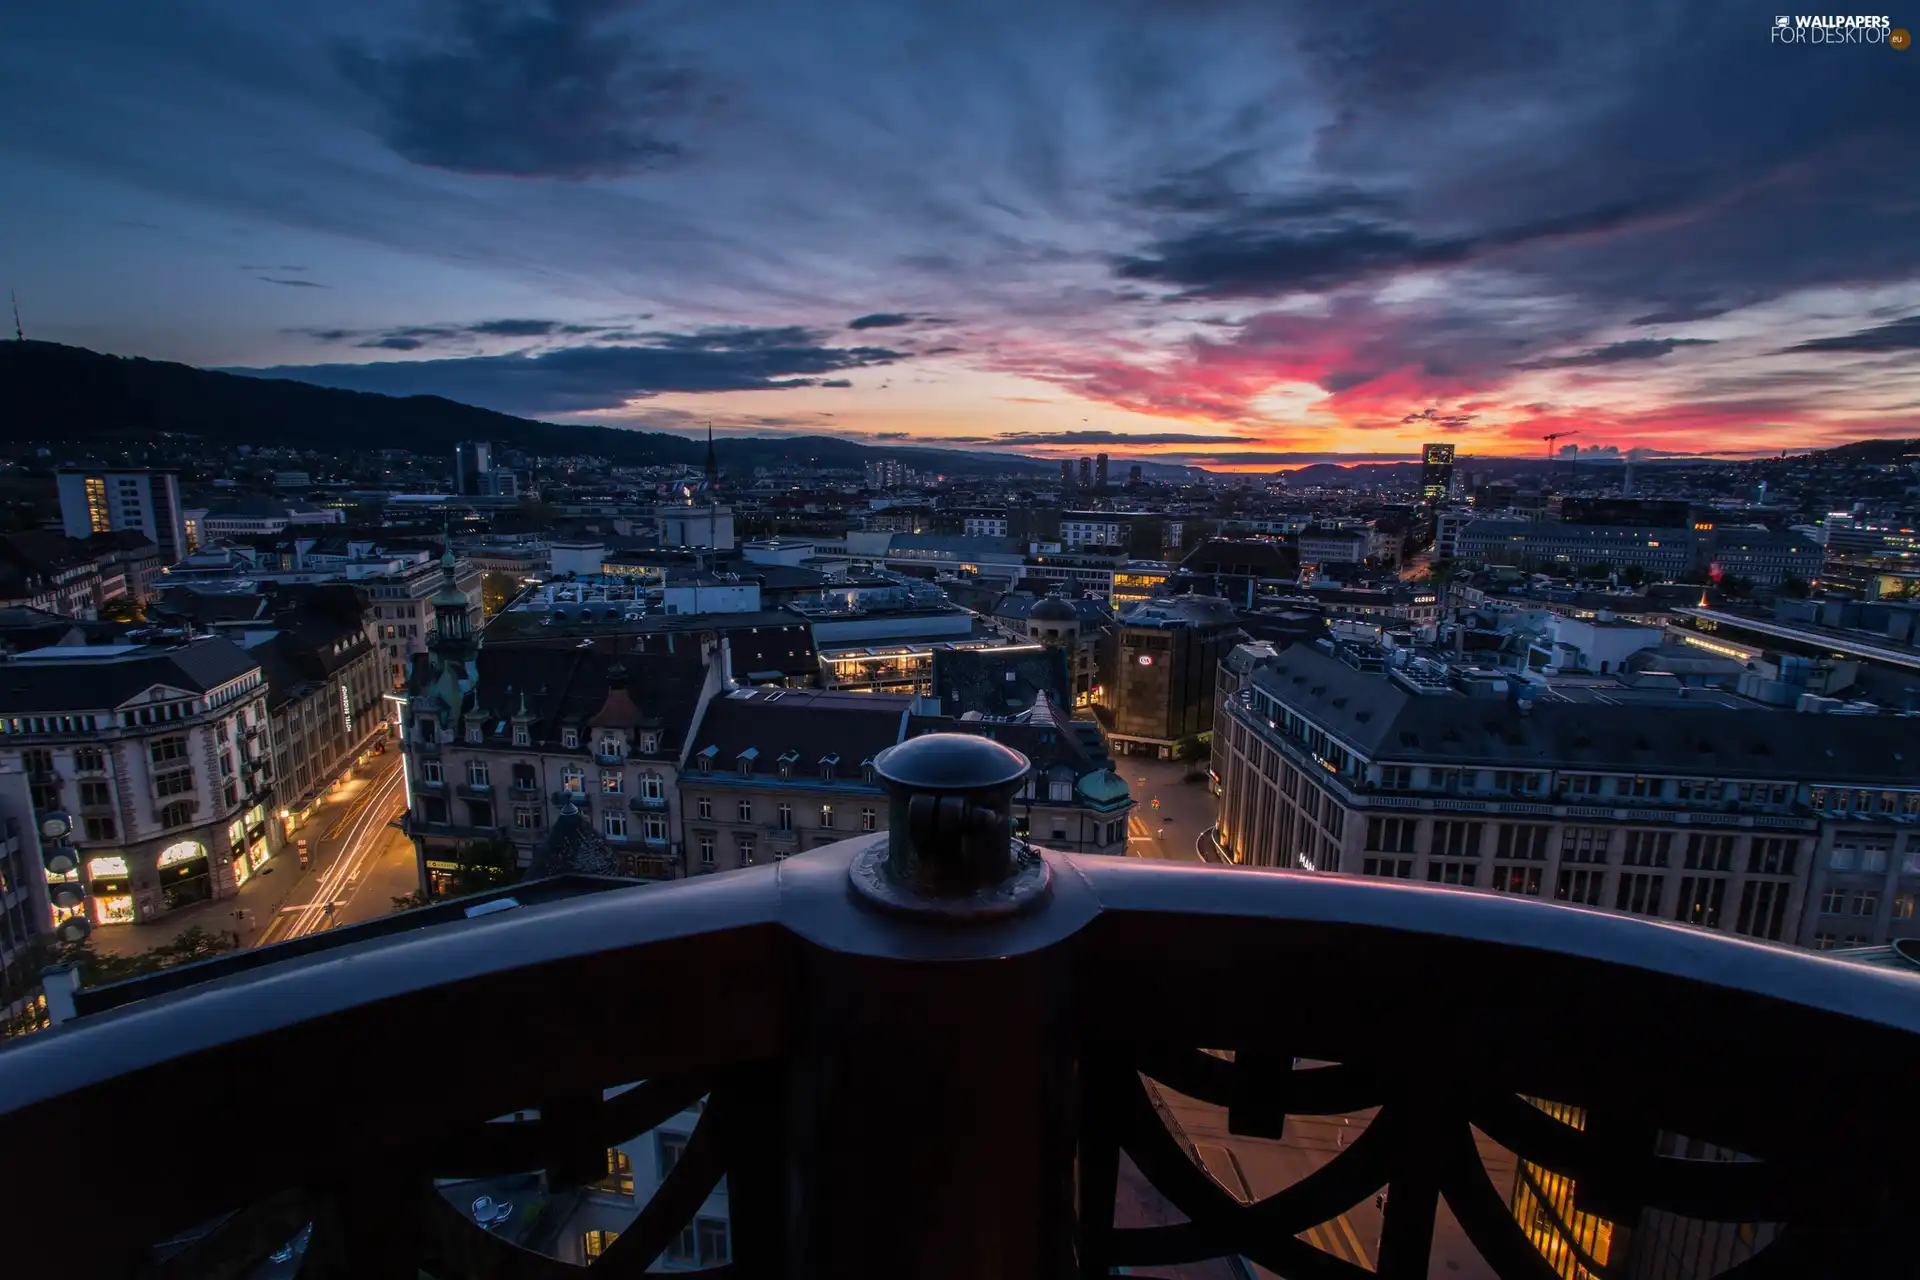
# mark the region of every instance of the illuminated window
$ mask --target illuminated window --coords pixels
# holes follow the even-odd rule
[[[198,841],[181,841],[163,850],[157,860],[157,868],[162,869],[206,856],[206,847]]]
[[[632,1160],[626,1151],[616,1148],[608,1148],[606,1154],[606,1176],[594,1184],[595,1190],[632,1197],[634,1191]]]
[[[620,1233],[616,1231],[598,1230],[590,1230],[582,1234],[582,1252],[589,1261],[600,1258],[617,1239]]]

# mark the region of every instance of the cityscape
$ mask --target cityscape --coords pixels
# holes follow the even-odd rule
[[[539,1278],[577,1274],[1219,1280],[1680,1280],[1912,1276],[1920,1121],[1903,1102],[1920,1062],[1920,315],[1911,168],[1881,164],[1920,122],[1909,33],[1892,18],[1739,17],[1653,5],[1622,24],[1472,5],[1476,45],[1436,18],[1311,6],[984,5],[970,22],[854,1],[840,14],[671,12],[621,0],[451,0],[391,15],[348,5],[305,30],[213,0],[165,18],[110,0],[111,22],[48,11],[0,54],[1,93],[46,109],[0,204],[12,332],[0,336],[0,1112],[9,1127],[0,1267],[20,1276]],[[38,1188],[85,1189],[110,1151],[135,1173],[79,1234]]]

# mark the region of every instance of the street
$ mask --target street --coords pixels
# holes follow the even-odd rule
[[[404,780],[398,753],[390,753],[345,802],[343,812],[319,814],[295,837],[309,840],[311,866],[253,943],[257,946],[304,936],[334,926],[375,918],[391,911],[393,898],[413,891],[418,886],[411,842],[391,825],[404,807]]]
[[[1122,756],[1115,761],[1137,804],[1129,823],[1128,856],[1183,861],[1213,861],[1200,853],[1202,835],[1215,824],[1216,804],[1204,781],[1184,782],[1186,774],[1196,768],[1204,770],[1205,761],[1191,763]]]

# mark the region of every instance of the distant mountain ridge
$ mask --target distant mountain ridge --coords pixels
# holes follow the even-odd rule
[[[499,447],[540,455],[595,455],[626,465],[701,465],[706,442],[671,434],[601,426],[543,423],[431,396],[397,397],[327,388],[291,380],[258,378],[135,357],[120,357],[51,342],[0,342],[0,435],[10,442],[55,447],[92,444],[137,445],[167,433],[232,446],[309,448],[319,443],[344,452],[398,447],[449,455],[461,440],[489,440]],[[958,474],[1013,471],[1038,476],[1054,472],[1058,462],[1014,454],[901,445],[865,445],[816,434],[766,437],[725,437],[719,444],[723,469],[737,473],[757,468],[858,468],[871,459],[895,458],[929,470]]]

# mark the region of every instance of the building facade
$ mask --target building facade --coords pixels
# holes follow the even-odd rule
[[[1144,602],[1121,616],[1111,634],[1110,681],[1097,701],[1113,750],[1121,754],[1146,754],[1169,758],[1196,743],[1200,734],[1212,729],[1215,684],[1220,659],[1245,637],[1231,604],[1216,597],[1183,596]]]
[[[209,638],[167,648],[127,644],[63,646],[19,654],[6,663],[12,677],[0,693],[0,760],[26,774],[35,813],[70,813],[86,898],[66,911],[85,912],[95,926],[150,922],[192,902],[229,897],[277,851],[281,838],[270,818],[275,796],[266,679],[256,658],[227,639]]]
[[[1920,889],[1920,846],[1905,834],[1920,810],[1920,756],[1903,749],[1911,723],[1896,717],[1836,717],[1777,711],[1687,695],[1625,706],[1612,697],[1515,699],[1501,681],[1472,670],[1386,669],[1358,647],[1337,653],[1296,645],[1236,676],[1213,740],[1213,767],[1220,784],[1219,840],[1232,860],[1248,865],[1392,877],[1527,895],[1809,946],[1863,945],[1920,931],[1913,914]]]
[[[146,470],[75,470],[61,470],[56,477],[64,533],[70,538],[83,539],[93,534],[127,530],[139,531],[157,545],[167,565],[179,561],[190,551],[177,477],[173,472]]]

